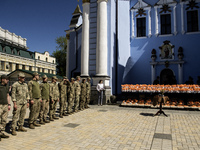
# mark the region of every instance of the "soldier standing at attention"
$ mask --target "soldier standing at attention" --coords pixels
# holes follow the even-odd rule
[[[67,77],[63,77],[63,81],[59,84],[60,96],[60,113],[59,117],[62,118],[63,118],[63,115],[66,116],[65,112],[63,111],[67,109],[63,107],[66,107],[67,95]]]
[[[71,82],[68,83],[68,114],[72,114],[73,111],[72,108],[74,104],[75,92],[74,84],[75,80],[74,78],[71,78]]]
[[[58,86],[56,82],[58,78],[55,76],[53,76],[52,79],[52,83],[50,85],[50,111],[49,113],[50,121],[54,121],[54,119],[59,119],[58,116],[57,118],[55,114],[56,110],[57,102],[59,102],[59,90]]]
[[[90,84],[91,78],[89,77],[87,78],[86,87],[86,98],[85,107],[86,109],[90,107],[88,106],[90,102],[91,88],[91,82]]]
[[[37,121],[39,114],[41,106],[41,101],[42,103],[41,97],[41,93],[40,86],[38,82],[39,78],[39,74],[36,72],[33,73],[33,78],[32,80],[28,82],[28,86],[30,98],[30,106],[29,123],[29,128],[31,129],[35,129],[35,126],[39,127],[40,126],[42,125],[37,124]]]
[[[75,95],[74,108],[74,112],[78,112],[79,108],[78,110],[79,106],[80,101],[79,103],[80,99],[81,90],[80,83],[80,76],[77,76],[76,79],[75,83],[74,81],[75,91]]]
[[[40,113],[39,117],[40,121],[40,124],[50,123],[49,122],[47,119],[47,114],[49,110],[49,103],[50,95],[49,97],[50,91],[50,87],[48,82],[46,81],[48,81],[48,77],[45,75],[43,75],[43,81],[40,85],[41,93],[42,101]]]
[[[81,88],[81,97],[80,106],[80,110],[84,110],[85,108],[86,96],[87,92],[86,87],[86,79],[82,79]]]
[[[14,105],[13,108],[13,115],[11,128],[12,132],[11,131],[12,135],[17,135],[16,131],[17,121],[19,126],[18,131],[26,132],[28,131],[24,128],[23,128],[25,116],[26,114],[26,110],[29,106],[29,101],[30,97],[29,96],[28,85],[24,82],[25,78],[25,74],[23,73],[19,73],[18,77],[18,81],[13,84],[12,89],[12,100]]]
[[[9,90],[8,83],[9,81],[8,76],[4,75],[1,76],[0,89],[0,140],[1,142],[1,138],[8,138],[10,137],[6,135],[2,132],[5,131],[5,127],[7,122],[8,111],[10,110],[10,105],[11,107],[10,103]]]

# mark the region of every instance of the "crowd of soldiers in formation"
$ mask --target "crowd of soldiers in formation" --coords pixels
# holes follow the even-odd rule
[[[11,98],[13,102],[13,114],[11,126],[11,135],[17,135],[16,129],[22,132],[28,132],[23,126],[26,113],[26,109],[28,108],[30,109],[29,120],[29,129],[35,129],[35,128],[55,120],[56,119],[63,118],[63,116],[67,116],[72,114],[83,110],[89,108],[88,104],[89,104],[90,100],[91,86],[89,77],[86,79],[82,79],[82,82],[80,83],[81,78],[78,75],[75,80],[73,77],[70,82],[67,77],[63,77],[63,80],[57,85],[57,77],[55,76],[52,77],[52,82],[50,83],[47,82],[48,79],[46,75],[42,76],[43,81],[40,85],[38,81],[39,79],[39,75],[36,71],[33,74],[33,79],[26,84],[24,81],[26,76],[22,73],[19,73],[18,77],[18,81],[13,84],[11,92]],[[59,117],[56,116],[56,111],[58,102],[60,104],[59,111]],[[38,121],[39,118],[39,123]]]

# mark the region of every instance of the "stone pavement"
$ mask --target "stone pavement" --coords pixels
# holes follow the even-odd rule
[[[188,111],[164,110],[169,117],[162,116],[152,117],[159,109],[129,108],[108,105],[106,106],[91,106],[91,108],[60,119],[32,130],[28,128],[28,133],[17,132],[17,136],[10,135],[10,139],[3,139],[0,142],[0,150],[37,150],[41,149],[54,150],[131,150],[200,150],[200,115],[199,111]],[[9,114],[9,120],[11,117]]]

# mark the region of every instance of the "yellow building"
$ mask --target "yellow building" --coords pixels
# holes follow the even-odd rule
[[[15,33],[12,33],[7,30],[5,30],[0,27],[0,75],[5,74],[9,74],[14,71],[18,69],[18,70],[31,71],[36,71],[40,73],[54,74],[55,76],[56,72],[56,58],[53,57],[49,55],[49,52],[40,53],[38,52],[32,52],[27,50],[28,48],[26,44],[26,39],[16,35]]]

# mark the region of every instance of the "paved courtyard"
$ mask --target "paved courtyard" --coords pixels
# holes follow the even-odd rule
[[[99,150],[103,149],[108,150],[170,150],[200,150],[200,111],[189,111],[165,110],[165,113],[170,117],[166,117],[162,115],[154,117],[152,116],[159,110],[155,109],[129,108],[114,106],[91,106],[91,108],[60,119],[32,130],[28,128],[28,133],[17,132],[17,136],[10,135],[10,139],[3,139],[0,142],[0,150],[23,150],[37,150],[41,149],[50,150]],[[8,119],[11,120],[11,112]]]

